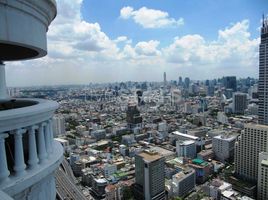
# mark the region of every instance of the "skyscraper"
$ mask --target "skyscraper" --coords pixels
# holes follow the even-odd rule
[[[135,176],[136,180],[135,189],[135,194],[137,199],[154,200],[164,200],[165,198],[165,173],[164,158],[160,156],[157,152],[147,151],[145,151],[135,156]]]
[[[234,93],[233,96],[233,112],[239,114],[244,114],[244,112],[247,107],[247,94],[243,93]]]
[[[236,76],[225,76],[227,77],[223,77],[223,84],[226,89],[232,89],[234,93],[237,89]]]
[[[183,85],[183,81],[181,75],[179,78],[178,85],[181,86]]]
[[[261,30],[261,42],[259,48],[259,83],[258,87],[259,101],[259,123],[262,124],[268,125],[268,95],[267,91],[268,85],[268,39],[268,19],[263,17],[263,22]]]
[[[65,119],[63,115],[56,115],[52,118],[53,120],[53,132],[55,137],[59,135],[64,135],[66,133],[65,124]]]
[[[259,53],[259,124],[245,124],[244,129],[239,137],[235,147],[235,171],[238,176],[244,179],[258,184],[258,199],[267,199],[267,194],[264,192],[267,192],[267,186],[262,180],[267,179],[267,174],[264,173],[267,171],[267,160],[265,157],[265,152],[268,152],[268,112],[268,96],[267,92],[268,86],[266,82],[268,79],[268,72],[265,71],[268,70],[268,63],[266,63],[268,58],[268,51],[266,50],[268,46],[268,24],[267,19],[263,19],[263,24],[261,30],[261,41]]]
[[[186,77],[184,82],[185,86],[185,88],[189,88],[190,84],[190,78],[188,77]]]

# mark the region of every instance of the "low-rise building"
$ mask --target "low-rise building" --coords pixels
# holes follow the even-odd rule
[[[176,196],[183,197],[190,193],[190,192],[194,190],[195,186],[195,171],[192,169],[187,169],[189,170],[184,170],[174,175],[173,175],[171,184],[172,192],[172,196]]]
[[[232,135],[221,135],[213,137],[212,144],[213,149],[215,156],[216,159],[222,162],[231,162],[234,158],[234,152],[235,146],[236,136]]]

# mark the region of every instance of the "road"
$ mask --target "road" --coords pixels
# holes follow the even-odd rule
[[[90,197],[85,197],[80,189],[75,185],[76,181],[76,180],[73,174],[67,161],[65,160],[64,160],[61,166],[56,172],[56,177],[55,175],[56,180],[57,198],[57,199],[62,200],[84,200],[93,199],[93,197],[89,196]]]
[[[67,160],[65,158],[61,164],[61,166],[64,171],[73,183],[76,183],[77,181],[69,164]]]

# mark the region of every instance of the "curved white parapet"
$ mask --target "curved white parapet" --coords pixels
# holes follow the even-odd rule
[[[0,111],[0,133],[3,132],[29,126],[35,124],[37,124],[50,119],[53,116],[54,112],[58,107],[58,103],[54,101],[47,100],[41,99],[25,99],[21,98],[21,99],[10,100],[14,102],[14,103],[24,101],[26,105],[27,104],[34,104],[34,105],[22,107],[21,108],[9,109]],[[1,101],[0,104],[1,106]]]
[[[7,61],[27,59],[42,57],[47,54],[47,44],[46,35],[49,25],[56,15],[57,10],[56,7],[56,2],[53,0],[0,0],[0,53],[0,61]]]

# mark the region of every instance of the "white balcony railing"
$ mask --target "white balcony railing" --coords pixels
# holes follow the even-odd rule
[[[59,165],[62,159],[63,150],[60,144],[53,140],[52,117],[54,112],[58,106],[56,102],[47,100],[37,99],[19,99],[1,103],[0,104],[0,108],[3,108],[0,112],[0,189],[11,196],[13,196],[21,192],[30,187],[52,173]]]

